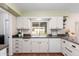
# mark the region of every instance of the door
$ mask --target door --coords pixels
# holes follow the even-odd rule
[[[44,53],[42,52],[48,52],[48,42],[46,41],[41,41],[40,44],[40,52]]]
[[[57,27],[57,17],[52,17],[51,22],[51,29],[56,29]]]
[[[38,41],[32,41],[32,52],[39,52],[39,46],[40,42]]]
[[[63,17],[57,17],[57,21],[56,19],[57,25],[58,30],[59,29],[63,29]]]
[[[61,52],[61,39],[57,38],[49,38],[49,52]]]
[[[23,51],[24,53],[31,52],[32,48],[31,50],[31,40],[29,39],[24,39],[23,42]]]

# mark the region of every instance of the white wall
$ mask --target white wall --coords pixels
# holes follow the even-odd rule
[[[1,12],[0,15],[0,34],[4,34],[4,32],[3,21],[1,16]]]
[[[75,13],[77,12],[72,12],[74,13],[70,13],[68,17],[68,20],[66,24],[66,29],[69,29],[71,31],[69,32],[75,33],[76,36],[76,22],[78,22],[79,24],[79,12]],[[70,35],[71,35],[71,34],[70,33]]]
[[[65,16],[69,15],[69,13],[65,11],[55,11],[51,10],[53,11],[28,11],[22,14],[24,15],[21,16],[30,16],[34,17],[32,16],[38,17],[45,16],[43,17],[48,16]]]
[[[12,15],[11,14],[12,18],[12,35],[15,35],[17,32],[16,21],[16,16]]]

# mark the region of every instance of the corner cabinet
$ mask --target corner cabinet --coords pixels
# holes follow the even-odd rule
[[[66,40],[62,39],[62,53],[66,56],[79,56],[79,45],[76,44]]]
[[[17,17],[17,28],[20,29],[31,29],[31,22],[29,18],[25,17]]]

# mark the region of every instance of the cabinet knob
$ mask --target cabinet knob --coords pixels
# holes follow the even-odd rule
[[[73,48],[76,48],[76,46],[72,45]]]
[[[63,43],[66,43],[64,40]]]

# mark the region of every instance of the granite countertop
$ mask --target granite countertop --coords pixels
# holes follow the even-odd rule
[[[33,38],[62,38],[59,36],[48,36],[42,37],[44,36],[39,37],[41,36],[35,37],[34,36],[28,37],[22,37],[14,36],[11,38],[21,38],[26,39],[30,38],[28,39]]]
[[[22,39],[26,39],[37,38],[61,38],[59,37],[55,36],[57,37],[54,36],[52,37],[36,37],[24,38]],[[23,38],[21,37],[12,37],[15,38]]]
[[[8,45],[2,44],[0,44],[0,50],[1,50],[8,47]]]

